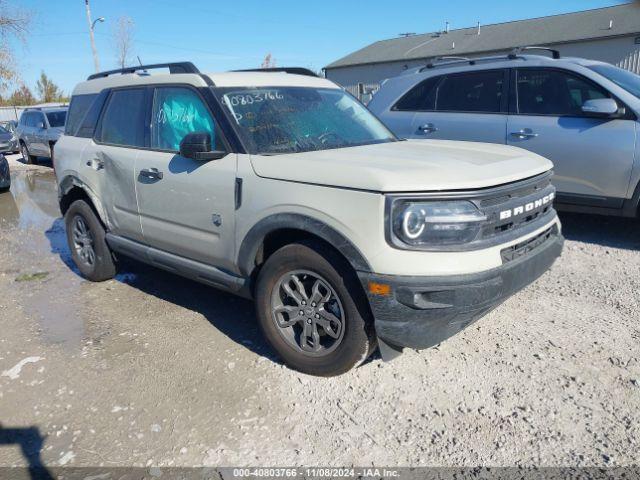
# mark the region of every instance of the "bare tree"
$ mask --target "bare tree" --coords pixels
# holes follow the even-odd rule
[[[114,46],[118,67],[124,68],[131,63],[131,58],[133,55],[134,31],[134,21],[129,17],[124,16],[119,17],[115,25],[113,33]]]
[[[5,0],[0,0],[0,90],[5,90],[11,82],[15,82],[18,78],[18,73],[16,69],[15,56],[10,44],[10,40],[15,39],[23,41],[25,40],[30,24],[30,12],[18,10],[13,7]]]
[[[276,67],[276,62],[275,58],[273,58],[271,53],[267,53],[261,65],[261,68],[272,68]]]

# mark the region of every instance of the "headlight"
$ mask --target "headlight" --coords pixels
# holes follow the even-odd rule
[[[466,201],[418,201],[396,200],[392,208],[392,228],[394,236],[403,243],[411,247],[422,247],[463,244],[471,242],[476,239],[480,231],[482,222],[486,221],[487,217],[477,209],[473,203]]]

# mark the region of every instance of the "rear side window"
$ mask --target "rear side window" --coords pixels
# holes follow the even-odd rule
[[[609,98],[609,94],[600,87],[582,78],[562,71],[538,69],[519,69],[517,77],[518,113],[535,115],[570,116],[583,116],[582,106],[587,100]]]
[[[103,143],[121,146],[144,147],[145,99],[145,89],[123,89],[112,92],[107,102],[101,121],[101,125],[99,129],[98,140]]]
[[[435,110],[437,87],[442,77],[433,77],[419,83],[399,100],[393,108],[393,110],[400,111],[431,111]]]
[[[81,122],[95,99],[99,95],[95,94],[88,95],[77,95],[72,98],[68,112],[65,131],[65,135],[75,135],[79,127]]]
[[[447,76],[438,87],[436,106],[436,111],[497,113],[501,112],[501,108],[504,91],[504,73],[501,69],[494,71],[488,71],[472,72]]]

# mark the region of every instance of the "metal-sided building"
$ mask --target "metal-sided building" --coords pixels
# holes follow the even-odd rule
[[[469,28],[442,31],[378,41],[338,60],[325,67],[326,76],[344,87],[353,94],[361,98],[364,92],[375,91],[383,79],[401,74],[403,70],[424,64],[435,57],[450,56],[476,57],[505,54],[518,47],[527,46],[547,46],[559,50],[563,56],[574,56],[605,61],[640,74],[640,1],[628,4],[553,16],[489,25],[479,25]]]

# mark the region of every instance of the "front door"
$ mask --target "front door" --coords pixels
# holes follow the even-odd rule
[[[34,126],[31,130],[31,136],[29,148],[31,154],[36,155],[49,156],[48,146],[46,141],[47,137],[47,125],[43,112],[33,112],[34,118],[33,124]]]
[[[628,190],[635,149],[635,122],[623,115],[616,118],[598,118],[582,113],[582,105],[588,100],[612,97],[607,91],[589,80],[569,72],[555,69],[523,68],[516,71],[517,98],[515,108],[508,121],[508,143],[540,154],[553,162],[555,175],[553,181],[558,190],[558,200],[562,203],[585,204],[604,207],[620,208]]]
[[[505,144],[507,114],[506,81],[508,76],[504,69],[497,70],[476,71],[446,75],[430,88],[425,89],[423,93],[427,98],[422,111],[418,111],[413,118],[412,138],[459,140]],[[429,86],[428,80],[424,85]]]
[[[151,114],[150,143],[151,149],[140,153],[137,161],[136,178],[139,208],[144,239],[146,244],[183,257],[224,268],[233,268],[235,216],[235,184],[237,165],[237,156],[231,153],[219,160],[197,161],[179,155],[179,144],[186,134],[194,132],[208,132],[212,138],[212,146],[217,150],[226,150],[214,117],[201,96],[195,89],[182,86],[155,87]]]

